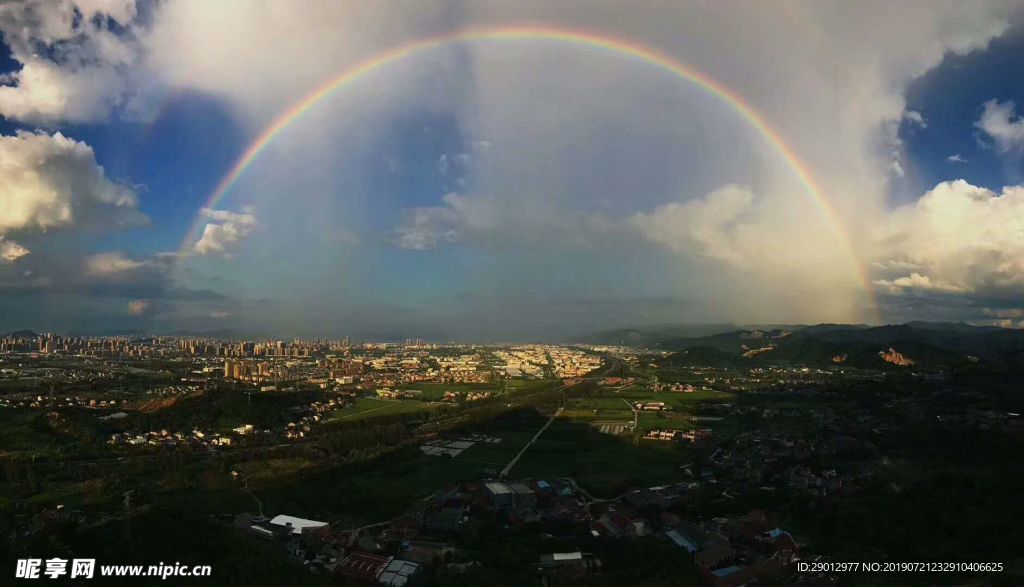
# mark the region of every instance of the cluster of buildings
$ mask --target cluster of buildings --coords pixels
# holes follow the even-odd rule
[[[653,359],[667,356],[670,352],[661,350],[647,349],[643,349],[635,347],[610,345],[576,345],[599,355],[609,355],[621,361],[631,367],[638,367],[646,363]]]
[[[145,410],[150,400],[134,398],[130,401],[124,397],[87,397],[79,394],[61,396],[51,391],[46,396],[33,393],[16,393],[0,397],[0,407],[13,408],[47,409],[66,408],[78,408],[94,410],[129,409],[141,409]],[[162,398],[192,394],[198,392],[199,387],[194,385],[168,385],[150,389],[145,392],[146,396]],[[104,419],[111,418],[108,414],[99,418]]]
[[[680,559],[690,558],[707,584],[723,587],[750,585],[770,577],[793,576],[801,548],[791,534],[777,525],[773,513],[755,509],[745,515],[698,520],[687,519],[688,506],[701,496],[700,483],[690,482],[634,490],[614,500],[597,500],[580,491],[572,479],[486,479],[463,482],[412,504],[403,514],[389,521],[357,529],[343,529],[327,523],[288,516],[265,519],[242,515],[236,524],[257,536],[276,541],[313,571],[333,575],[351,583],[401,586],[414,584],[428,568],[442,569],[447,573],[459,573],[477,564],[464,540],[464,528],[485,521],[507,528],[554,521],[574,527],[594,541],[654,539],[678,549]],[[583,549],[546,552],[526,564],[539,578],[554,577],[586,583],[589,577],[601,572],[603,561]]]
[[[574,348],[550,345],[526,345],[510,347],[493,353],[501,363],[499,367],[507,378],[540,378],[549,376],[565,379],[582,377],[601,366],[602,360],[600,356]]]
[[[0,338],[0,361],[18,360],[15,369],[6,369],[0,375],[24,379],[31,370],[45,368],[46,363],[73,376],[116,379],[132,369],[132,360],[162,359],[159,369],[180,377],[182,383],[202,385],[219,378],[252,385],[268,391],[280,389],[282,385],[316,385],[324,390],[402,388],[421,383],[450,384],[489,384],[502,377],[514,379],[555,377],[566,378],[580,377],[601,366],[600,356],[572,348],[549,345],[537,345],[484,348],[473,345],[428,345],[419,340],[409,340],[406,344],[376,343],[353,344],[347,337],[342,340],[290,340],[241,341],[186,337],[68,337],[50,334],[36,334],[25,331]],[[75,357],[90,368],[68,369],[56,360]],[[65,384],[90,383],[60,380],[50,373],[39,373],[49,381]],[[144,367],[155,372],[151,362]]]
[[[338,397],[310,403],[295,422],[290,422],[277,431],[257,428],[252,424],[243,424],[232,429],[230,433],[223,433],[195,429],[189,432],[173,432],[163,429],[158,431],[138,432],[128,431],[111,435],[107,441],[108,445],[137,447],[192,448],[226,448],[238,443],[243,437],[280,438],[291,440],[298,440],[306,437],[314,427],[330,417],[333,412],[345,407],[350,398]],[[127,414],[120,412],[107,417]]]
[[[243,515],[235,524],[258,536],[278,542],[289,553],[315,572],[333,575],[352,584],[400,586],[414,584],[427,567],[443,567],[449,572],[459,572],[477,563],[465,560],[457,539],[457,531],[475,515],[502,515],[523,523],[529,520],[554,519],[586,524],[589,519],[586,503],[567,480],[548,481],[539,480],[505,481],[492,479],[464,483],[456,487],[437,492],[424,500],[417,500],[402,515],[386,522],[357,529],[338,528],[330,524],[288,516],[278,516],[270,520]],[[536,562],[537,569],[558,567],[540,560]],[[548,556],[548,563],[552,563],[555,557]]]
[[[507,378],[541,378],[545,377],[549,361],[547,354],[543,347],[514,347],[495,351],[494,355],[499,362],[499,368]]]
[[[34,397],[0,397],[0,407],[17,408],[49,409],[56,408],[84,408],[105,409],[116,408],[127,404],[127,400],[109,399],[90,399],[74,396],[57,397],[52,395],[38,395]]]
[[[444,392],[442,399],[442,401],[454,403],[463,402],[472,402],[486,399],[491,397],[492,393],[489,391],[449,391]]]
[[[65,336],[49,333],[38,334],[30,331],[20,331],[0,338],[0,353],[33,353],[43,355],[60,355],[86,357],[161,358],[202,357],[243,358],[300,358],[348,351],[354,347],[347,336],[342,340],[319,340],[307,341],[296,339],[291,341],[269,340],[259,342],[187,337],[130,335],[99,337]]]
[[[653,429],[648,431],[643,438],[649,440],[683,442],[696,445],[707,443],[713,439],[713,431],[709,428],[683,430],[679,429]]]
[[[370,355],[346,357],[347,368],[344,375],[353,377],[358,386],[367,389],[383,387],[400,387],[420,383],[489,383],[494,377],[493,371],[483,356],[477,352],[467,352],[459,347],[416,346],[412,347],[403,347],[391,345],[384,349],[375,349]]]
[[[341,340],[322,340],[306,341],[294,338],[292,341],[270,340],[258,342],[250,341],[228,341],[204,339],[177,339],[178,347],[182,354],[194,356],[245,358],[301,358],[335,352],[342,352],[353,348],[348,336]]]
[[[624,388],[632,385],[636,382],[636,378],[632,377],[605,377],[598,381],[598,385],[605,387],[609,387]]]
[[[96,357],[163,357],[176,355],[173,342],[177,339],[166,337],[157,337],[146,339],[131,336],[97,337],[62,336],[51,333],[38,334],[29,332],[21,332],[0,338],[0,353],[37,353],[41,355],[54,355]]]
[[[324,389],[351,386],[363,389],[384,390],[382,397],[399,396],[399,392],[389,389],[417,383],[486,383],[492,380],[492,371],[481,356],[475,353],[453,355],[438,352],[435,347],[406,347],[389,345],[384,348],[346,350],[343,356],[329,355],[318,359],[301,354],[298,358],[284,359],[272,354],[264,354],[252,359],[225,359],[223,373],[224,378],[257,384],[278,384],[285,381],[298,381],[319,386]]]
[[[801,560],[800,546],[790,533],[776,524],[771,513],[760,510],[752,510],[746,515],[715,518],[698,523],[678,519],[671,515],[667,515],[665,536],[674,544],[692,556],[694,563],[705,582],[715,587],[737,587],[760,584],[765,581],[795,575],[795,563]]]
[[[421,390],[390,388],[385,387],[375,390],[376,397],[387,399],[420,399],[423,394]]]
[[[324,522],[287,515],[279,515],[272,518],[256,517],[249,514],[243,514],[236,517],[235,526],[261,538],[276,542],[282,546],[289,555],[298,560],[310,571],[336,577],[345,584],[378,585],[393,587],[401,587],[414,584],[421,577],[424,566],[415,560],[424,556],[413,543],[405,543],[403,552],[398,555],[384,555],[376,553],[369,534],[364,534],[362,530],[339,530]]]
[[[645,402],[633,402],[632,406],[634,410],[643,411],[654,411],[658,412],[671,410],[671,406],[668,406],[665,402],[651,401]]]
[[[679,367],[674,370],[691,382],[669,384],[653,382],[657,389],[685,392],[714,390],[725,391],[789,391],[809,388],[831,379],[838,374],[835,370],[794,366],[790,367],[769,366],[761,367],[739,368],[699,366],[700,367]],[[879,375],[868,372],[864,372],[853,375],[838,371],[846,377],[869,379],[876,379]]]
[[[296,378],[296,370],[293,365],[285,362],[280,362],[245,360],[233,360],[229,359],[224,361],[223,372],[223,378],[254,383],[258,384],[272,382],[276,384],[282,381],[289,381]]]
[[[435,358],[439,373],[439,383],[485,383],[491,381],[491,371],[480,354],[472,353],[453,356],[439,356]]]
[[[549,354],[555,377],[561,379],[582,377],[599,368],[602,363],[601,356],[565,347],[549,347]]]
[[[107,441],[107,445],[118,445],[160,447],[176,447],[209,448],[231,446],[233,437],[213,432],[204,432],[198,429],[193,430],[187,433],[179,432],[170,432],[165,429],[158,431],[152,431],[141,433],[124,432],[110,435]]]
[[[654,378],[651,384],[651,390],[657,392],[693,393],[697,391],[705,391],[709,389],[706,387],[698,387],[688,383],[677,382],[671,383],[659,383],[656,377]]]

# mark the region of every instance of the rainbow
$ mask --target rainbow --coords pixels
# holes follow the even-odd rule
[[[736,93],[712,77],[661,52],[632,42],[584,31],[536,26],[518,26],[462,30],[443,35],[421,39],[387,50],[350,67],[321,85],[285,110],[253,140],[212,192],[204,207],[215,208],[257,158],[276,137],[320,102],[368,74],[409,57],[460,42],[541,40],[598,49],[637,60],[692,83],[726,104],[752,127],[779,154],[836,234],[855,272],[858,283],[865,293],[869,308],[877,308],[870,278],[859,257],[844,223],[798,155],[752,106],[748,104]],[[203,227],[203,215],[199,214],[182,243],[182,251],[186,251],[198,237]]]

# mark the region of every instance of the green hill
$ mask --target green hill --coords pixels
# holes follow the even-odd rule
[[[811,366],[841,365],[864,368],[898,368],[912,366],[919,368],[950,368],[978,361],[999,363],[1018,361],[1024,352],[1024,331],[956,323],[915,323],[871,327],[863,325],[821,324],[789,332],[784,330],[739,330],[707,336],[673,339],[663,343],[661,347],[675,352],[665,361],[675,363],[681,360],[693,365],[701,357],[718,364],[797,364]],[[713,355],[706,349],[713,349],[719,352]]]

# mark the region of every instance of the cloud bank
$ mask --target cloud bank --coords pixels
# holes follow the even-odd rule
[[[877,280],[876,284],[892,293],[933,292],[974,295],[983,299],[1024,297],[1024,186],[1007,187],[1000,193],[972,185],[963,180],[940,183],[916,202],[896,208],[889,217],[881,243],[884,256],[879,266],[896,276]]]
[[[0,136],[0,220],[0,234],[21,231],[37,232],[71,227],[90,229],[122,228],[144,224],[148,220],[138,209],[138,199],[133,189],[110,179],[96,162],[94,152],[88,145],[68,138],[59,133],[22,132],[12,136]]]

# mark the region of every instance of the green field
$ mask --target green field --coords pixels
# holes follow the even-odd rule
[[[512,476],[542,478],[572,477],[583,487],[598,497],[611,497],[626,491],[629,487],[654,485],[687,479],[679,469],[680,465],[690,462],[691,454],[687,448],[668,442],[642,442],[638,447],[624,439],[595,431],[591,426],[572,422],[561,418],[556,420],[538,441],[530,448],[512,471]]]
[[[500,443],[477,443],[456,457],[423,455],[418,446],[407,446],[366,462],[322,470],[305,469],[305,462],[279,461],[249,462],[239,465],[256,480],[263,481],[258,489],[251,485],[263,503],[266,514],[283,513],[356,525],[379,521],[399,514],[416,501],[435,491],[465,480],[479,479],[499,473],[546,421],[546,416],[530,410],[507,415],[490,423],[479,432],[488,436],[502,438]],[[250,511],[254,509],[252,498],[237,489],[207,490],[176,492],[152,496],[155,501],[185,505],[198,512],[213,513]],[[276,471],[283,471],[289,474],[276,482],[270,477]],[[444,437],[456,438],[473,432],[457,433]],[[298,470],[299,477],[290,476]],[[522,475],[517,469],[512,475]]]
[[[576,423],[599,422],[631,422],[634,416],[630,404],[637,402],[663,402],[670,408],[664,412],[652,411],[642,411],[639,417],[639,426],[641,433],[658,428],[690,429],[696,425],[687,418],[699,413],[701,406],[714,403],[729,402],[738,399],[735,394],[710,391],[701,391],[690,393],[655,392],[635,386],[620,392],[601,390],[588,396],[570,398],[567,402],[563,417]],[[701,426],[705,427],[727,426],[728,422],[724,421]]]
[[[184,397],[162,399],[167,404],[148,410],[132,411],[122,425],[137,431],[166,429],[172,431],[187,431],[195,429],[225,433],[242,424],[252,424],[260,429],[282,427],[288,423],[296,421],[299,413],[311,403],[322,399],[322,394],[313,391],[293,392],[253,392],[231,389],[220,389]],[[155,403],[162,401],[154,398]]]
[[[507,416],[489,424],[480,432],[502,440],[497,443],[478,442],[456,457],[424,455],[416,445],[402,448],[366,462],[317,471],[304,458],[241,462],[237,468],[261,487],[257,492],[268,511],[326,517],[331,515],[363,523],[398,514],[417,499],[462,480],[478,479],[501,470],[528,441],[545,420],[544,416],[529,411],[524,415]],[[362,399],[347,409],[353,418],[369,418],[377,415],[404,413],[416,409],[431,409],[420,401]],[[253,507],[250,498],[241,495],[232,499],[229,495],[241,493],[232,491],[207,491],[193,497],[206,503],[205,510],[211,513],[226,511],[244,511]],[[474,432],[454,432],[443,437],[455,439]],[[283,475],[275,483],[274,476],[278,474]]]
[[[573,398],[568,404],[574,409],[608,411],[631,411],[631,407],[623,397],[617,396],[592,396],[594,397]]]
[[[488,383],[456,383],[450,384],[428,383],[417,383],[405,385],[401,388],[411,390],[417,390],[423,392],[419,399],[426,401],[440,401],[443,397],[445,392],[449,391],[458,393],[475,392],[491,392],[493,393],[499,389],[499,385]]]
[[[240,462],[233,465],[232,470],[237,472],[251,483],[255,484],[260,482],[269,481],[281,476],[294,475],[301,471],[314,468],[316,463],[308,459],[300,457],[293,458],[274,458]]]
[[[401,400],[370,398],[358,398],[354,404],[335,411],[326,422],[332,422],[344,420],[355,420],[366,418],[400,414],[422,411],[427,412],[436,407],[418,400]]]
[[[418,447],[407,447],[363,465],[349,466],[307,476],[295,484],[280,488],[258,492],[267,512],[284,513],[321,519],[340,519],[353,523],[372,523],[400,514],[415,501],[461,480],[481,478],[488,466],[468,460],[472,449],[464,453],[466,459],[422,455]]]
[[[559,380],[543,379],[535,380],[510,380],[506,382],[509,393],[521,393],[534,392],[557,387],[562,384]]]

